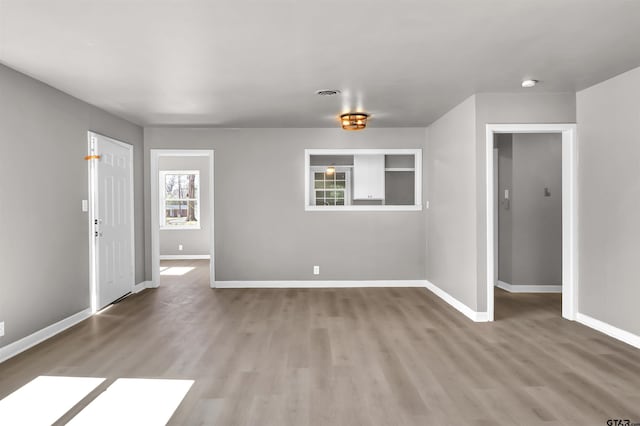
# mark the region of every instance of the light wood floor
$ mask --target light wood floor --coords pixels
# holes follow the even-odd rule
[[[605,425],[608,418],[625,418],[640,422],[640,351],[576,323],[562,320],[560,295],[515,295],[496,290],[496,323],[474,324],[424,289],[275,289],[209,290],[207,283],[207,261],[192,261],[195,270],[181,277],[163,277],[162,287],[131,296],[100,315],[91,318],[64,333],[0,365],[0,399],[39,375],[57,375],[107,377],[107,381],[58,422],[62,425],[117,378],[126,377],[193,379],[197,380],[172,419],[171,424],[265,425]],[[166,262],[183,267],[185,262]]]

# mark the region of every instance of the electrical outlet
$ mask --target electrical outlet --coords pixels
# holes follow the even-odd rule
[[[4,324],[4,320],[3,322],[0,322],[0,337],[4,336],[5,332]]]
[[[319,275],[320,273],[320,267],[317,265],[316,264],[313,268],[313,274],[315,275]]]
[[[178,250],[181,251],[183,250],[183,245],[181,244],[178,245]]]

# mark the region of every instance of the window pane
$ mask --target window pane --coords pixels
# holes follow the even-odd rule
[[[165,199],[174,199],[179,198],[179,175],[171,175],[167,174],[165,177]]]
[[[196,198],[197,182],[197,178],[195,174],[191,174],[187,175],[180,175],[180,198]]]
[[[182,201],[167,201],[165,211],[165,225],[182,225],[186,216],[187,203]]]
[[[325,170],[311,173],[313,180],[311,205],[322,206],[333,206],[338,205],[342,206],[346,205],[345,196],[347,183],[346,180],[348,171],[336,171],[328,175]]]
[[[168,200],[174,199],[197,198],[199,187],[199,175],[193,174],[184,175],[174,174],[165,174],[165,198]]]
[[[191,225],[195,225],[197,224],[199,220],[198,213],[198,204],[197,200],[192,200],[187,202],[187,223]]]
[[[199,219],[197,213],[198,208],[197,201],[167,201],[165,208],[165,225],[170,226],[174,226],[197,225]]]

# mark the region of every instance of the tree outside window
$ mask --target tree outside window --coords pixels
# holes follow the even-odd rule
[[[200,229],[200,220],[199,207],[200,203],[199,184],[199,171],[161,171],[160,174],[162,193],[160,210],[162,215],[161,220],[161,229]]]

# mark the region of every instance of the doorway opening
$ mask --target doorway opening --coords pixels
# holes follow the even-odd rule
[[[88,132],[88,154],[87,158],[89,170],[89,206],[90,293],[92,314],[132,292],[134,287],[135,259],[133,193],[133,146],[94,132]]]
[[[215,288],[214,213],[214,150],[163,150],[151,149],[150,154],[151,226],[152,265],[152,287],[159,287],[161,282],[169,284],[183,282],[186,275],[198,272],[200,276],[203,270],[208,272],[208,281],[211,288]]]
[[[561,263],[552,267],[552,271],[545,276],[553,280],[561,278],[560,283],[545,282],[549,287],[536,286],[524,287],[519,290],[552,291],[561,291],[562,317],[574,321],[577,310],[577,244],[576,237],[577,221],[576,184],[577,180],[576,159],[576,124],[510,124],[508,125],[487,125],[486,134],[486,171],[487,265],[487,314],[489,322],[494,320],[495,296],[495,285],[505,288],[508,283],[513,290],[513,284],[500,280],[500,256],[497,250],[499,235],[498,229],[500,225],[498,221],[499,211],[505,213],[507,206],[511,207],[513,192],[505,192],[505,187],[499,188],[498,168],[500,160],[499,154],[495,149],[495,140],[505,139],[505,135],[511,135],[517,139],[529,139],[532,144],[537,135],[545,134],[552,138],[557,135],[561,153],[561,183],[555,182],[542,187],[542,195],[547,198],[557,192],[561,192],[561,220],[548,226],[557,226],[560,233],[556,238],[560,239]],[[503,276],[509,276],[508,268],[503,266]],[[503,259],[503,265],[510,263]],[[504,254],[510,249],[506,246]]]
[[[555,133],[520,134],[502,133],[495,135],[494,155],[495,217],[495,288],[495,316],[497,320],[516,317],[545,318],[559,316],[561,311],[562,273],[562,155],[561,134]]]

